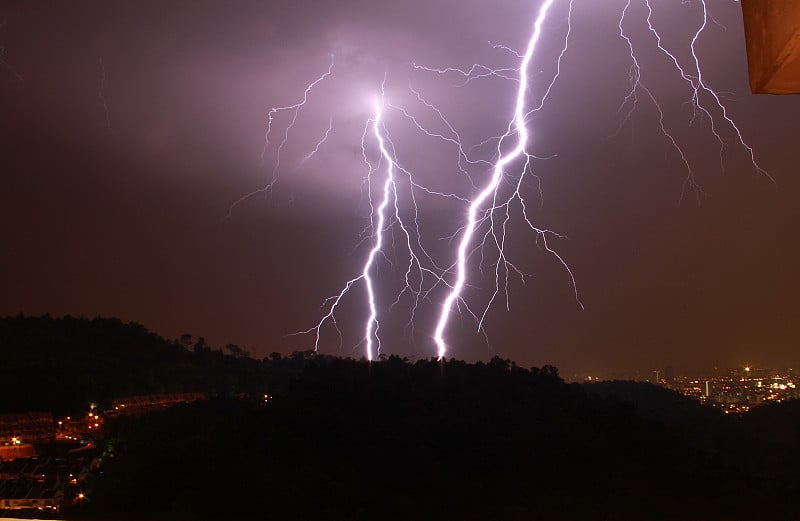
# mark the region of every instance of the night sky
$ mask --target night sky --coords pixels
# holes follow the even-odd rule
[[[475,62],[515,68],[517,59],[488,41],[522,49],[528,40],[538,1],[366,0],[238,1],[0,2],[0,125],[2,314],[103,315],[139,322],[167,338],[191,332],[217,346],[234,342],[258,356],[313,347],[313,336],[286,336],[314,326],[325,312],[322,302],[358,273],[370,245],[362,232],[369,222],[360,138],[385,74],[387,102],[408,108],[433,128],[437,121],[415,101],[409,83],[444,112],[469,147],[503,131],[513,111],[516,83],[490,77],[459,87],[460,77],[416,71],[410,64],[468,68]],[[576,303],[567,272],[518,222],[510,227],[508,253],[529,278],[509,277],[509,312],[501,295],[484,322],[489,345],[466,314],[448,329],[451,356],[472,360],[501,355],[526,366],[554,364],[567,376],[575,373],[632,374],[671,365],[678,368],[800,365],[800,247],[798,233],[800,96],[754,96],[749,91],[740,4],[730,0],[710,0],[712,22],[698,44],[706,81],[719,90],[760,164],[776,181],[756,172],[729,127],[716,121],[726,142],[723,171],[707,118],[692,119],[689,90],[647,34],[643,4],[635,1],[625,26],[636,43],[645,81],[664,108],[665,124],[686,151],[703,193],[683,193],[686,170],[658,128],[658,114],[644,97],[628,122],[619,108],[629,90],[629,53],[617,27],[624,0],[576,0],[571,39],[560,77],[544,109],[532,119],[529,152],[544,158],[533,163],[543,191],[540,201],[533,178],[525,184],[534,223],[569,237],[549,242],[571,267],[585,311]],[[431,332],[442,294],[437,288],[418,308],[414,327],[410,329],[408,299],[388,310],[399,289],[404,254],[396,234],[397,249],[378,261],[377,272],[384,351],[417,358],[435,356]],[[454,148],[419,134],[398,111],[388,110],[385,119],[400,161],[428,186],[469,196],[469,188],[454,166]],[[251,197],[224,219],[232,202],[269,182],[275,162],[275,142],[261,161],[268,108],[297,102],[306,86],[326,70],[334,53],[333,75],[312,91],[285,148],[272,197]],[[455,243],[440,239],[456,232],[466,210],[451,200],[420,196],[419,217],[427,248],[443,266],[452,262]],[[702,18],[698,2],[653,0],[654,20],[667,46],[688,64],[688,42]],[[342,344],[333,328],[323,329],[322,353],[362,356],[363,287],[356,287],[341,307]],[[532,98],[549,82],[565,29],[564,2],[560,2],[543,36],[541,56],[532,64]],[[468,297],[479,311],[492,293],[493,264],[471,275]],[[333,132],[314,157],[300,165],[333,118]],[[289,117],[276,117],[273,142],[280,139]],[[475,167],[476,181],[487,172]]]

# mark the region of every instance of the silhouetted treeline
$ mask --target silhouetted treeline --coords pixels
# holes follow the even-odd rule
[[[109,451],[89,493],[95,498],[82,514],[100,518],[123,515],[131,519],[157,519],[466,520],[570,520],[585,519],[634,520],[797,519],[798,496],[793,496],[791,483],[779,484],[713,451],[702,450],[663,423],[640,415],[634,402],[587,392],[582,385],[563,383],[554,367],[526,370],[498,358],[486,363],[420,361],[413,363],[394,357],[374,364],[340,359],[309,359],[305,368],[290,384],[287,392],[270,403],[228,398],[190,404],[138,418],[122,418],[110,424]]]
[[[109,403],[113,398],[158,393],[202,392],[211,395],[275,393],[285,389],[290,378],[301,370],[308,354],[300,353],[288,358],[277,356],[260,360],[250,359],[240,347],[229,344],[225,350],[211,348],[203,339],[185,335],[176,341],[168,341],[136,323],[126,323],[110,318],[53,318],[49,316],[29,317],[21,316],[0,318],[0,413],[46,410],[61,415],[85,410],[90,402]]]
[[[563,383],[554,367],[524,369],[498,357],[487,363],[423,360],[414,363],[394,357],[375,363],[298,353],[255,360],[237,345],[215,350],[191,334],[169,342],[140,326],[113,320],[41,317],[0,318],[0,412],[28,410],[74,411],[93,401],[150,393],[205,392],[211,399],[139,416],[108,419],[101,466],[86,487],[87,500],[68,515],[101,519],[133,519],[474,520],[560,519],[657,520],[791,520],[800,518],[800,402],[763,406],[743,416],[727,416],[670,391],[645,383],[615,382],[585,385]],[[261,397],[266,392],[274,396],[268,404]]]

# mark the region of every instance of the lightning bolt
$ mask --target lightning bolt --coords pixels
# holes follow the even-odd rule
[[[506,254],[509,225],[517,217],[534,233],[535,245],[552,257],[564,270],[578,306],[583,309],[574,274],[566,260],[552,244],[567,237],[535,223],[524,195],[525,181],[532,178],[541,204],[542,187],[533,165],[544,159],[528,151],[534,120],[545,105],[560,78],[563,60],[568,51],[572,32],[573,0],[540,0],[524,53],[504,44],[489,42],[490,47],[520,61],[516,66],[497,66],[475,63],[469,67],[436,67],[411,63],[412,70],[445,78],[456,77],[455,88],[480,80],[505,80],[516,85],[512,115],[501,133],[468,147],[448,117],[408,81],[412,103],[390,102],[386,94],[387,73],[361,135],[361,155],[367,171],[362,185],[371,216],[357,247],[369,246],[358,273],[323,303],[324,314],[313,327],[294,334],[314,334],[314,349],[320,351],[323,330],[332,324],[339,336],[340,348],[344,337],[335,316],[340,306],[355,286],[364,287],[367,311],[358,345],[364,345],[366,358],[373,361],[381,354],[381,302],[377,272],[382,263],[398,264],[397,251],[403,251],[402,285],[388,311],[392,311],[408,293],[411,297],[408,327],[412,328],[419,305],[441,293],[432,337],[440,361],[448,354],[447,334],[454,311],[465,312],[475,320],[478,329],[489,342],[483,324],[489,311],[503,294],[509,309],[509,278],[518,276],[524,285],[527,276]],[[657,114],[657,127],[669,148],[679,157],[685,176],[681,197],[688,190],[702,194],[687,153],[666,121],[664,108],[643,78],[642,59],[627,28],[635,1],[645,13],[641,18],[660,53],[689,89],[688,101],[693,109],[689,127],[699,118],[709,121],[710,131],[720,146],[720,163],[724,169],[725,135],[735,134],[738,145],[748,153],[754,170],[772,179],[757,162],[752,148],[746,141],[719,94],[705,80],[697,48],[711,18],[705,0],[694,0],[702,8],[702,17],[688,45],[692,63],[683,63],[664,45],[650,0],[626,0],[618,19],[618,35],[628,49],[630,88],[620,104],[621,121],[616,133],[629,123],[643,101],[653,105]],[[387,122],[390,113],[411,123],[411,128],[453,150],[454,171],[469,181],[470,194],[442,191],[426,185],[399,159]],[[454,201],[465,209],[464,221],[446,240],[457,243],[452,257],[444,266],[423,247],[418,197],[430,197]],[[231,209],[254,194],[270,192],[278,179],[282,151],[312,91],[333,73],[333,55],[328,69],[307,85],[297,102],[269,109],[261,162],[265,165],[275,118],[285,113],[289,120],[276,147],[271,182],[233,203]],[[531,63],[539,57],[540,41],[557,3],[567,6],[566,27],[552,76],[535,97],[531,85]],[[464,297],[470,270],[482,271],[489,266],[493,272],[494,287],[482,308],[477,308]],[[298,168],[313,158],[327,141],[333,129],[332,117],[326,131],[299,163]],[[401,210],[401,200],[408,204],[410,214]],[[484,152],[491,144],[491,156]]]
[[[393,197],[396,205],[397,191],[394,175],[394,163],[386,147],[386,143],[380,131],[385,101],[383,91],[380,101],[375,101],[375,115],[372,126],[374,135],[377,140],[382,159],[387,162],[387,171],[386,178],[383,184],[383,194],[382,199],[375,212],[377,219],[377,224],[375,225],[374,244],[368,255],[362,274],[367,289],[368,297],[369,315],[366,322],[365,329],[366,356],[371,362],[376,351],[380,349],[380,339],[378,332],[380,325],[377,318],[377,312],[375,292],[371,272],[377,255],[382,251],[384,239],[384,229],[386,222],[386,210]]]
[[[555,0],[545,0],[535,20],[532,34],[520,65],[514,117],[505,133],[500,137],[497,147],[498,159],[494,166],[491,176],[484,188],[478,193],[469,205],[466,224],[459,242],[456,255],[456,279],[444,300],[434,333],[434,338],[439,359],[443,359],[447,351],[447,346],[444,335],[455,303],[460,297],[466,281],[469,250],[476,230],[483,221],[492,217],[497,206],[497,194],[506,167],[521,157],[526,157],[524,171],[528,169],[530,158],[525,151],[529,136],[525,120],[531,112],[526,112],[526,96],[528,92],[528,69],[535,52],[542,33],[542,27]],[[504,141],[514,135],[518,137],[512,149],[504,154],[502,148]],[[490,209],[482,209],[485,202],[493,195],[495,202]],[[502,258],[505,233],[503,231],[503,241],[497,245]]]
[[[329,305],[328,311],[315,326],[298,334],[314,332],[316,336],[315,351],[319,350],[322,329],[328,322],[332,323],[339,333],[340,341],[342,337],[336,322],[335,313],[339,305],[355,284],[363,281],[367,295],[367,307],[369,311],[365,322],[363,339],[366,359],[372,361],[380,354],[381,342],[379,334],[380,324],[378,317],[377,292],[373,275],[378,257],[385,256],[386,236],[395,223],[405,239],[405,247],[408,253],[408,263],[404,276],[404,287],[395,300],[396,305],[404,292],[409,290],[416,295],[420,295],[423,274],[432,270],[423,267],[419,258],[415,252],[416,246],[412,237],[412,230],[417,238],[416,243],[424,251],[419,240],[418,224],[415,215],[414,226],[408,226],[401,216],[398,195],[397,172],[401,171],[411,177],[410,172],[397,165],[394,156],[394,148],[386,133],[384,122],[384,115],[387,104],[385,100],[385,78],[382,84],[380,97],[375,101],[373,117],[367,121],[362,138],[362,152],[363,160],[369,170],[366,179],[367,186],[371,188],[373,179],[383,166],[386,173],[381,185],[378,207],[372,206],[372,193],[368,197],[371,207],[371,223],[366,235],[372,242],[364,264],[359,275],[347,281],[338,294],[326,300]],[[369,159],[367,151],[367,136],[370,130],[378,148],[379,158],[375,166]],[[420,282],[417,288],[412,287],[411,277],[415,267],[420,276]],[[412,309],[412,317],[416,306],[416,302]]]
[[[754,170],[774,183],[774,178],[760,166],[756,159],[754,150],[746,141],[740,129],[731,116],[719,93],[705,81],[697,48],[697,44],[707,28],[710,17],[706,0],[697,0],[702,12],[700,23],[692,35],[689,46],[692,62],[690,66],[683,66],[675,54],[664,46],[662,36],[655,26],[653,8],[650,0],[643,0],[647,11],[646,22],[648,30],[655,40],[658,49],[673,66],[677,73],[687,85],[691,92],[689,102],[693,109],[693,115],[690,121],[690,126],[700,114],[709,121],[711,132],[719,144],[720,164],[724,171],[724,154],[726,143],[719,129],[721,123],[712,112],[712,108],[717,112],[735,135],[738,143],[747,153]],[[619,21],[620,36],[627,42],[632,62],[631,71],[632,90],[623,102],[623,106],[630,103],[630,109],[625,117],[626,122],[636,107],[638,90],[642,90],[653,103],[659,114],[659,125],[662,132],[679,155],[687,172],[682,197],[688,187],[698,193],[702,193],[702,189],[696,182],[693,171],[684,151],[675,138],[665,127],[663,110],[650,89],[645,86],[641,79],[641,68],[635,54],[632,41],[623,28],[623,24],[631,5],[631,0],[627,0]],[[709,107],[703,99],[703,95],[710,100],[713,107]]]
[[[686,175],[680,198],[682,200],[688,188],[698,194],[702,193],[702,189],[696,181],[693,169],[683,149],[674,136],[666,127],[664,121],[664,110],[652,92],[642,80],[642,71],[631,39],[625,31],[623,25],[631,4],[632,0],[627,0],[620,17],[618,24],[620,37],[626,41],[631,61],[629,77],[631,84],[631,89],[619,109],[623,110],[625,106],[629,104],[629,109],[618,129],[617,134],[626,122],[630,121],[631,116],[638,106],[638,91],[643,91],[658,113],[658,125],[662,134],[679,156],[686,171]],[[668,54],[661,44],[660,36],[653,28],[651,20],[652,10],[649,4],[649,0],[644,0],[648,8],[647,24],[652,33],[656,36],[659,49]],[[691,81],[673,56],[673,60],[682,77],[691,83]],[[714,131],[715,136],[721,141],[719,134]]]
[[[329,125],[324,134],[322,138],[317,143],[313,150],[303,158],[297,167],[298,169],[306,162],[314,157],[319,151],[321,147],[327,140],[333,128],[333,118],[330,118]]]
[[[755,157],[755,153],[752,147],[745,141],[741,131],[738,126],[729,115],[727,107],[722,101],[718,92],[713,89],[705,82],[696,49],[697,42],[707,26],[709,17],[706,0],[699,0],[702,7],[702,23],[692,39],[690,48],[693,59],[696,72],[696,81],[694,87],[694,99],[698,99],[697,92],[701,90],[707,93],[713,99],[723,118],[730,126],[736,135],[740,146],[744,148],[748,154],[752,165],[756,172],[767,177],[771,181],[775,184],[774,178],[758,164]],[[722,143],[720,152],[721,162],[724,145]]]
[[[323,74],[307,85],[300,100],[290,105],[280,106],[270,108],[267,114],[267,126],[264,136],[264,144],[261,155],[261,166],[265,165],[267,152],[270,145],[270,137],[274,120],[276,116],[284,112],[291,114],[290,123],[285,127],[282,139],[277,148],[270,181],[264,186],[245,194],[231,204],[227,213],[223,220],[229,219],[237,206],[257,195],[270,193],[278,179],[278,173],[281,163],[281,153],[289,138],[289,133],[294,126],[298,118],[300,110],[307,104],[310,93],[316,86],[332,75],[334,64],[334,55],[330,54],[330,65]]]

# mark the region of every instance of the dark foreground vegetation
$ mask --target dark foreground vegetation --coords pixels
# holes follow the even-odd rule
[[[565,384],[553,367],[524,369],[497,358],[485,363],[420,361],[413,363],[393,357],[376,364],[304,354],[255,360],[229,348],[227,353],[161,339],[140,327],[114,321],[14,318],[0,322],[0,347],[5,358],[23,342],[28,355],[12,357],[17,373],[3,367],[2,412],[18,403],[46,405],[47,393],[9,399],[7,391],[27,378],[35,380],[45,373],[64,396],[51,395],[53,406],[67,408],[85,399],[100,401],[153,389],[158,392],[204,391],[210,399],[136,417],[120,417],[107,421],[100,468],[87,484],[87,501],[67,516],[103,519],[502,520],[531,519],[686,520],[800,519],[800,403],[762,407],[742,417],[724,416],[669,391],[646,384],[615,382],[590,385]],[[59,372],[59,363],[77,359],[105,367],[101,373],[76,362]]]

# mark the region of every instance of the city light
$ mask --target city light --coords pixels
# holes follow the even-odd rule
[[[780,403],[787,400],[800,398],[795,378],[791,370],[763,369],[748,365],[726,373],[695,377],[677,376],[668,380],[660,379],[657,383],[703,403],[723,410],[726,414],[747,412],[753,408],[769,403]]]

